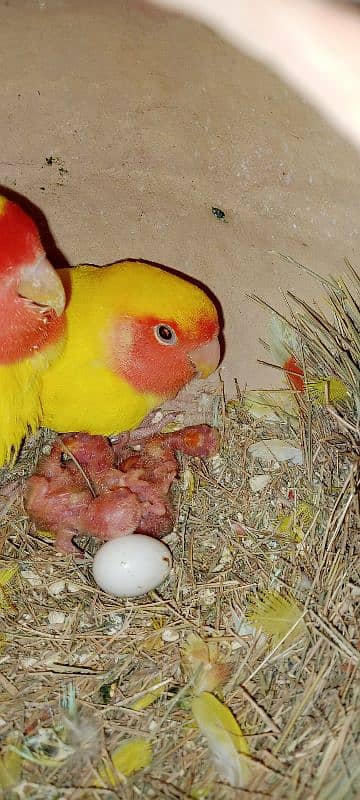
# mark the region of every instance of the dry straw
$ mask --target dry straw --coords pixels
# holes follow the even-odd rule
[[[153,798],[225,800],[268,797],[296,800],[345,800],[360,796],[359,739],[359,507],[360,319],[359,278],[348,263],[346,278],[321,280],[322,301],[312,306],[288,294],[289,324],[280,318],[285,343],[294,342],[294,356],[304,372],[304,391],[261,392],[256,394],[239,392],[233,401],[225,403],[221,386],[200,401],[209,419],[222,430],[221,453],[209,462],[182,458],[180,478],[174,493],[178,511],[177,527],[168,539],[174,555],[174,569],[168,582],[149,596],[122,602],[99,591],[90,578],[90,554],[83,563],[54,552],[52,541],[29,525],[20,500],[23,477],[31,470],[47,439],[44,434],[25,451],[9,485],[9,475],[2,475],[2,550],[0,562],[1,653],[0,677],[1,797],[18,800],[89,800]],[[268,442],[278,441],[275,457]],[[218,672],[222,680],[203,679]]]

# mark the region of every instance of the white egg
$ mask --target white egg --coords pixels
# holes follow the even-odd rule
[[[109,593],[119,597],[136,597],[142,595],[159,586],[168,575],[172,564],[172,557],[169,549],[162,541],[142,534],[131,534],[110,540],[100,547],[94,558],[92,570],[94,578],[100,588]]]

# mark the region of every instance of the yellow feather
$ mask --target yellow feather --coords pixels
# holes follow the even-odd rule
[[[318,379],[307,383],[307,388],[311,397],[319,404],[323,406],[336,403],[345,403],[349,396],[349,392],[345,384],[341,380],[334,376],[330,376],[330,377]]]
[[[153,756],[151,744],[149,740],[140,737],[128,740],[123,743],[111,753],[111,762],[108,758],[103,764],[98,771],[100,780],[95,782],[97,786],[108,785],[114,787],[117,785],[122,776],[128,776],[144,768],[150,764]]]
[[[272,646],[277,646],[284,638],[284,646],[286,647],[300,638],[308,635],[307,627],[302,617],[303,613],[303,609],[290,594],[283,596],[274,590],[268,590],[254,597],[250,602],[248,607],[246,616],[248,620],[254,624],[256,628],[262,630],[271,640]]]
[[[219,701],[215,696],[206,691],[193,699],[192,706],[192,713],[197,724],[206,739],[214,761],[214,765],[218,773],[233,786],[239,788],[244,788],[248,782],[250,762],[248,744],[235,718],[227,706]]]
[[[9,611],[14,609],[11,601],[11,588],[9,587],[14,577],[18,575],[19,570],[18,565],[14,564],[4,568],[0,569],[0,613],[5,613]]]
[[[0,791],[3,791],[7,797],[7,792],[9,792],[20,782],[22,767],[22,760],[20,755],[9,748],[5,750],[0,758]]]
[[[147,708],[155,702],[161,695],[165,689],[165,685],[158,686],[155,682],[153,690],[150,686],[148,693],[147,692],[140,698],[133,702],[131,706],[132,710],[139,711],[143,710]]]
[[[151,393],[141,393],[113,371],[108,361],[107,338],[115,322],[120,316],[124,317],[176,319],[184,331],[194,330],[194,318],[202,314],[214,315],[214,307],[206,294],[189,282],[165,271],[144,263],[127,261],[102,268],[86,265],[59,271],[65,285],[71,284],[71,298],[66,312],[68,333],[63,355],[47,371],[43,386],[42,399],[44,425],[58,431],[83,430],[93,434],[109,435],[136,427],[149,412],[164,401],[164,396]]]
[[[277,531],[280,533],[287,534],[289,538],[300,543],[303,537],[303,533],[310,525],[314,517],[314,507],[305,501],[300,501],[292,513],[288,515],[278,517],[277,522]]]
[[[190,503],[193,497],[195,490],[195,477],[193,472],[190,468],[186,468],[183,473],[183,484],[187,502]]]
[[[263,419],[269,422],[277,422],[280,420],[285,420],[291,417],[292,421],[296,420],[298,416],[297,407],[292,391],[286,390],[271,391],[269,390],[261,392],[254,390],[248,390],[244,395],[243,399],[245,408],[248,413],[256,419]]]
[[[5,589],[12,580],[18,573],[20,567],[16,564],[13,564],[0,569],[0,589]]]
[[[205,691],[210,692],[220,688],[228,679],[231,671],[230,665],[219,660],[218,647],[211,647],[212,641],[208,644],[195,633],[190,633],[188,636],[182,649],[182,660],[184,669],[192,680],[193,692],[199,695]]]
[[[0,468],[16,456],[23,440],[29,433],[34,431],[39,427],[42,414],[40,398],[41,377],[51,360],[61,352],[62,343],[52,346],[35,356],[7,365],[0,365]]]

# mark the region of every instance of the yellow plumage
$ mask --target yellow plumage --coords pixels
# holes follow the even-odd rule
[[[250,773],[251,758],[247,740],[229,708],[211,693],[205,691],[193,699],[191,709],[196,722],[207,742],[214,765],[220,776],[233,786],[239,788],[244,788],[248,782]]]
[[[185,336],[190,337],[198,319],[208,317],[217,321],[215,308],[206,294],[188,281],[146,263],[127,261],[100,268],[86,265],[59,271],[69,298],[66,311],[67,327],[66,342],[62,356],[50,366],[44,377],[42,393],[43,425],[61,432],[79,430],[94,434],[109,435],[135,427],[153,409],[161,404],[167,396],[154,381],[154,390],[139,390],[112,365],[110,346],[118,320],[125,320],[124,327],[114,345],[115,350],[130,347],[132,333],[126,326],[127,319],[130,326],[133,320],[155,319],[176,321]],[[152,368],[155,375],[157,368],[155,355]]]
[[[40,393],[42,374],[49,364],[61,352],[62,342],[56,345],[51,346],[41,353],[11,364],[0,365],[0,466],[10,462],[17,454],[23,440],[26,435],[35,431],[41,425],[42,413],[40,398]]]

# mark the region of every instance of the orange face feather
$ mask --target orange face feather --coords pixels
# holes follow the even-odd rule
[[[113,328],[111,339],[111,363],[113,370],[123,377],[139,392],[150,392],[166,397],[173,396],[197,374],[197,366],[191,355],[201,346],[216,340],[219,332],[218,319],[200,318],[191,333],[182,330],[179,324],[173,320],[163,320],[152,316],[139,319],[121,318]],[[167,340],[161,338],[162,328],[172,333]],[[216,369],[219,358],[217,349],[211,369]]]
[[[65,302],[64,291],[59,277],[46,259],[37,228],[33,220],[16,204],[0,196],[0,364],[10,364],[36,353],[48,345],[54,344],[61,336],[64,330],[64,319],[61,315]]]

